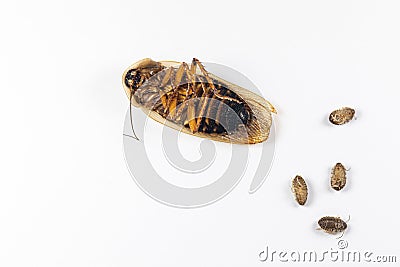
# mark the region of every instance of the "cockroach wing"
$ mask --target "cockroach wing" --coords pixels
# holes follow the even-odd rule
[[[251,109],[253,120],[246,126],[247,130],[248,140],[242,140],[238,143],[245,143],[249,144],[260,143],[268,139],[270,133],[270,129],[272,124],[272,117],[271,113],[277,113],[274,107],[267,100],[255,93],[247,89],[241,87],[237,85],[231,83],[211,73],[210,72],[210,77],[219,81],[227,85],[230,90],[231,90],[243,99]]]

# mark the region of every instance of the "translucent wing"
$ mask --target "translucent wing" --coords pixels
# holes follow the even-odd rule
[[[267,140],[270,132],[270,128],[272,124],[272,117],[271,112],[276,113],[275,108],[266,100],[262,97],[251,91],[229,82],[210,73],[210,76],[226,84],[237,94],[243,99],[244,99],[251,109],[255,119],[248,126],[248,143],[259,143]]]

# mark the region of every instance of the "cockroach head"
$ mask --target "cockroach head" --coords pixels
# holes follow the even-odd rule
[[[129,91],[134,94],[137,89],[149,78],[163,69],[161,63],[152,60],[148,58],[146,58],[134,64],[127,69],[124,73],[123,78],[123,82],[126,87]]]

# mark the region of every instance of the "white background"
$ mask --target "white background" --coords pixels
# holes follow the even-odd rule
[[[266,245],[275,250],[325,250],[336,247],[337,239],[315,230],[317,219],[324,215],[351,216],[350,227],[344,237],[352,250],[367,250],[386,255],[399,255],[398,209],[400,128],[398,124],[400,90],[400,3],[395,1],[242,1],[238,4],[231,1],[39,1],[2,1],[0,11],[1,162],[0,177],[0,266],[261,266],[269,264],[258,261],[258,254]],[[246,176],[230,195],[213,205],[198,209],[184,210],[165,206],[148,197],[134,183],[126,167],[122,150],[122,128],[128,101],[121,87],[121,74],[127,66],[145,57],[161,60],[190,61],[192,57],[227,65],[247,75],[276,107],[279,113],[275,118],[277,133],[275,162],[267,181],[253,196],[247,193],[252,176]],[[306,207],[296,207],[289,188],[290,180],[297,174],[302,174],[309,183],[311,196]],[[333,192],[328,186],[329,170],[339,160],[350,168],[347,188],[340,192]],[[358,119],[343,127],[333,127],[325,122],[330,110],[347,105],[356,108]]]

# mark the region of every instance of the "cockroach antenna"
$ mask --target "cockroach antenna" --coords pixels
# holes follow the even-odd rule
[[[129,106],[130,122],[132,131],[133,135],[133,136],[125,134],[122,135],[133,138],[139,141],[139,139],[136,134],[134,130],[133,124],[132,113],[132,106],[131,102],[133,94],[132,91],[133,91],[131,87],[129,102]]]
[[[339,239],[343,237],[344,233],[344,230],[341,235],[342,236],[340,236],[335,239]]]

